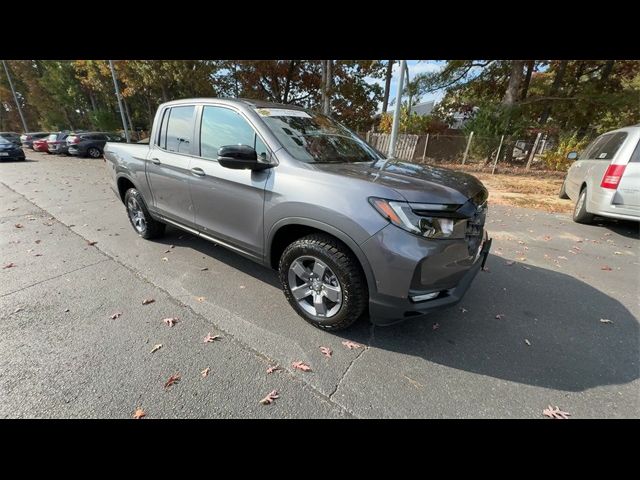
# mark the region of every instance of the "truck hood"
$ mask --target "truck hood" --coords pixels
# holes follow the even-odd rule
[[[318,168],[328,173],[347,176],[392,188],[410,202],[423,203],[456,204],[461,205],[472,198],[476,204],[484,203],[488,195],[487,190],[480,181],[471,175],[436,166],[414,164],[390,159],[383,167],[384,160],[372,163],[313,164]]]

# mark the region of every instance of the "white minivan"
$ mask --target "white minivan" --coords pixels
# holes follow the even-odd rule
[[[640,124],[608,132],[598,137],[581,153],[571,152],[567,157],[575,161],[568,171],[559,194],[560,198],[569,198],[576,202],[572,219],[579,223],[590,223],[596,215],[619,219],[640,221]]]

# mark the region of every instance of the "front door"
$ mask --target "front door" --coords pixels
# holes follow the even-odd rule
[[[168,218],[190,227],[195,225],[195,216],[189,188],[191,155],[193,144],[195,106],[178,106],[166,109],[163,113],[159,129],[159,135],[150,142],[146,171],[151,188],[153,199],[152,203],[155,211]]]
[[[243,144],[255,148],[259,156],[267,158],[270,154],[267,148],[248,121],[234,109],[222,106],[204,105],[202,109],[198,150],[192,160],[190,182],[197,227],[202,232],[243,251],[251,256],[261,260],[263,255],[264,247],[263,216],[265,186],[269,177],[272,173],[272,169],[258,171],[229,169],[222,166],[217,162],[217,151],[222,146]]]

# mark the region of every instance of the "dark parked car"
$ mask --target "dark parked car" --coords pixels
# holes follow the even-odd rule
[[[68,145],[66,140],[70,134],[69,132],[59,132],[57,133],[53,133],[48,136],[47,139],[48,152],[54,154],[68,154]]]
[[[20,140],[22,147],[29,148],[33,149],[33,141],[39,139],[47,137],[51,132],[28,132],[21,135]]]
[[[107,141],[112,142],[123,142],[126,140],[119,135],[114,133],[100,132],[87,132],[83,133],[72,133],[67,137],[68,153],[72,155],[95,158],[98,158],[102,156],[104,147]]]
[[[0,137],[1,137],[20,146],[21,145],[20,136],[18,133],[14,132],[0,132]]]
[[[25,161],[25,156],[24,152],[20,146],[8,140],[3,137],[0,137],[0,161],[7,160],[18,160]]]

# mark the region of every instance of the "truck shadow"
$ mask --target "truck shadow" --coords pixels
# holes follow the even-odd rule
[[[640,223],[626,220],[621,220],[599,217],[594,220],[594,225],[598,227],[603,227],[619,235],[632,239],[640,239]]]
[[[640,377],[640,330],[637,319],[617,300],[581,281],[560,272],[519,263],[506,267],[504,259],[491,254],[488,260],[489,272],[480,272],[461,303],[449,309],[387,327],[374,327],[364,318],[345,331],[325,334],[356,341],[375,348],[412,356],[460,370],[520,383],[567,391],[581,391],[602,385],[628,383]],[[276,272],[190,234],[168,227],[166,236],[158,243],[187,246],[276,288],[280,288]],[[599,319],[609,319],[614,323],[602,323]],[[307,328],[300,319],[299,328]]]
[[[640,331],[638,321],[620,302],[583,282],[563,273],[521,264],[506,267],[504,259],[491,255],[488,261],[490,272],[481,272],[461,303],[449,309],[388,327],[373,327],[363,321],[339,336],[364,343],[376,348],[420,357],[426,360],[457,369],[519,383],[567,391],[580,391],[603,385],[628,383],[640,377]],[[614,323],[603,323],[599,319],[608,319]]]

